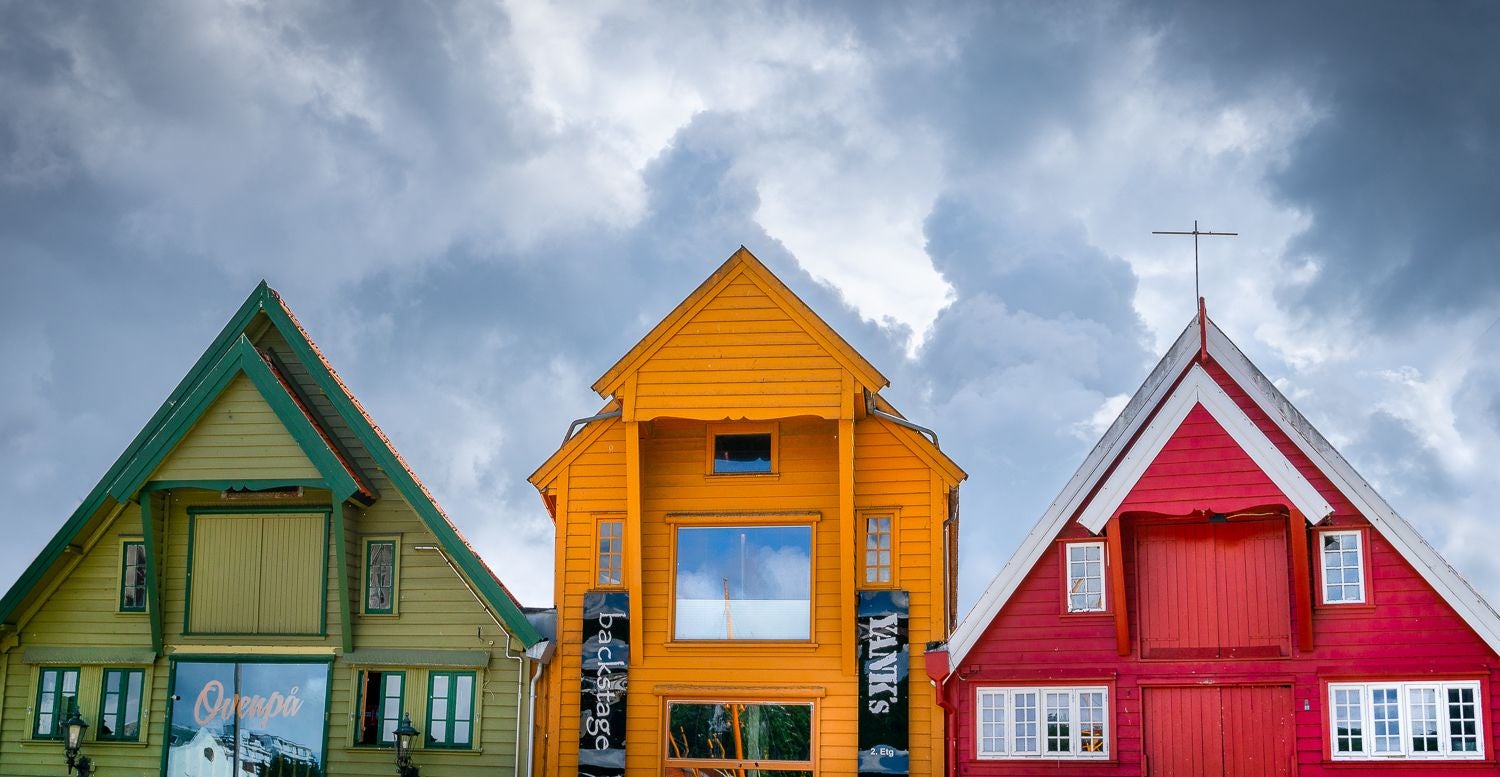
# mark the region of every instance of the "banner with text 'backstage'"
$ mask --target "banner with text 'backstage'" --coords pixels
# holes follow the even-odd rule
[[[629,596],[622,592],[591,592],[584,595],[579,762],[578,773],[580,777],[622,777],[625,772],[626,701],[629,654]]]
[[[904,591],[859,591],[857,614],[857,644],[860,673],[860,699],[858,741],[858,773],[863,774],[904,775],[909,774],[909,698],[908,671],[909,663],[908,630],[909,594]]]

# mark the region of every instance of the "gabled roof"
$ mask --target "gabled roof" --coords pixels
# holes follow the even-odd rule
[[[1201,329],[1197,317],[1182,333],[1017,549],[955,629],[948,643],[949,670],[958,668],[1057,535],[1074,517],[1096,533],[1109,519],[1161,446],[1182,419],[1172,417],[1202,403],[1311,522],[1321,521],[1331,510],[1322,496],[1305,491],[1306,479],[1284,471],[1290,464],[1278,449],[1273,457],[1263,446],[1271,441],[1243,427],[1244,413],[1231,401],[1232,413],[1216,395],[1224,392],[1198,365],[1200,351],[1216,362],[1332,484],[1494,651],[1500,652],[1500,615],[1406,520],[1396,513],[1210,319]]]
[[[593,384],[592,389],[607,399],[622,387],[628,375],[633,372],[674,335],[721,290],[737,277],[745,276],[756,284],[864,386],[876,390],[889,385],[889,381],[752,254],[741,245],[720,267]]]
[[[274,363],[250,343],[246,335],[259,316],[276,328],[345,424],[432,533],[449,556],[517,639],[529,646],[541,639],[508,591],[449,520],[428,491],[355,398],[274,290],[260,283],[161,406],[45,548],[0,601],[0,624],[11,623],[20,605],[91,521],[121,502],[130,499],[233,376],[245,373],[312,460],[337,498],[375,494],[365,479],[346,459],[331,436]]]

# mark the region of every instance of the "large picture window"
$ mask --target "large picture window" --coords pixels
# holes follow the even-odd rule
[[[234,663],[220,662],[178,661],[174,665],[168,728],[167,775],[256,775],[298,777],[317,777],[325,773],[326,705],[330,671],[328,663],[246,662]]]
[[[675,604],[674,638],[680,640],[808,640],[811,636],[812,527],[808,525],[781,526],[678,526],[676,539]]]
[[[1104,687],[1044,688],[1032,687],[980,688],[976,696],[978,757],[991,759],[1108,759],[1108,690]]]
[[[1335,760],[1421,759],[1476,760],[1485,758],[1479,683],[1475,681],[1455,682],[1400,682],[1340,683],[1329,685],[1330,751]]]
[[[64,734],[62,724],[76,704],[79,684],[79,668],[46,667],[40,670],[32,730],[34,739],[60,739]]]
[[[666,775],[776,774],[780,777],[812,776],[813,764],[812,743],[813,703],[719,702],[674,702],[667,704],[667,730]]]

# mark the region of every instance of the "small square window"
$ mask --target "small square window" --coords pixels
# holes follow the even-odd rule
[[[720,434],[714,436],[713,474],[745,474],[768,473],[772,472],[771,457],[771,434]]]
[[[1104,571],[1104,544],[1099,542],[1066,544],[1067,606],[1069,612],[1105,612]]]
[[[891,513],[864,514],[862,524],[864,539],[862,546],[862,582],[868,586],[889,586],[894,584],[894,517]]]
[[[122,546],[119,612],[145,612],[147,607],[147,582],[146,549],[143,541],[125,541]]]
[[[1321,533],[1319,542],[1321,559],[1323,602],[1327,604],[1340,604],[1363,603],[1366,599],[1363,570],[1363,534],[1359,531],[1330,531]]]
[[[399,592],[397,583],[398,567],[398,542],[393,539],[368,539],[365,543],[364,613],[371,615],[395,615],[396,603]]]
[[[600,588],[619,587],[623,586],[623,530],[624,520],[611,518],[597,521],[596,550],[596,563],[595,586]]]

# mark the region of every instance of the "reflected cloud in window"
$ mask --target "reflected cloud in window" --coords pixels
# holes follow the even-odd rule
[[[805,526],[678,527],[674,638],[686,640],[805,640],[810,638],[811,551],[812,527]]]

